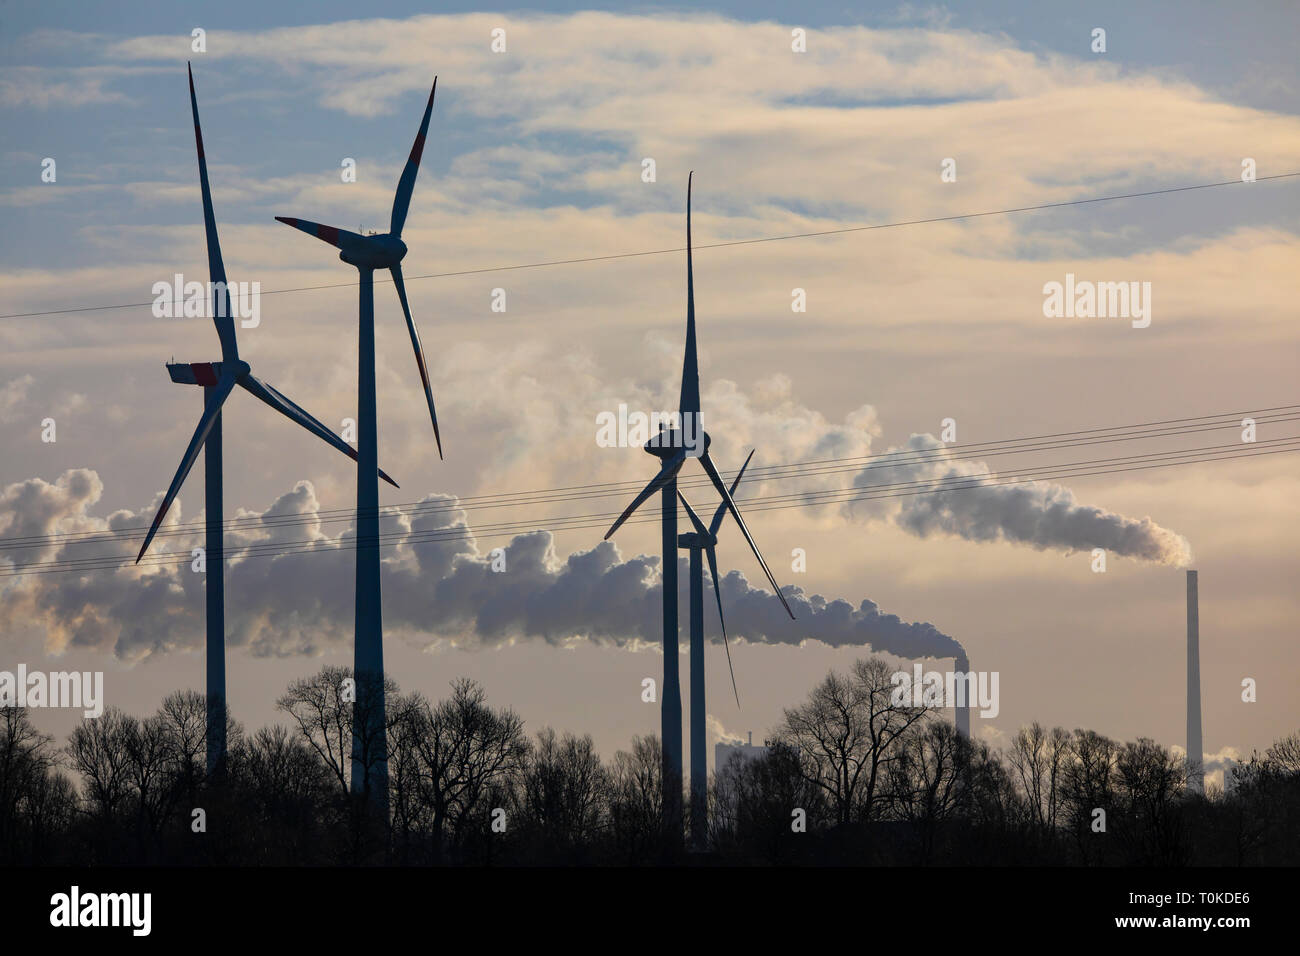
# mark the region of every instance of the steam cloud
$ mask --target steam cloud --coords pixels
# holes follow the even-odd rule
[[[505,548],[506,572],[494,573],[490,553],[481,553],[455,497],[435,495],[425,498],[414,514],[385,514],[381,520],[382,535],[456,530],[460,535],[429,541],[406,542],[383,550],[384,624],[416,642],[446,637],[463,646],[494,646],[521,639],[541,639],[558,645],[581,639],[623,646],[659,642],[661,604],[657,557],[639,556],[624,560],[611,542],[559,558],[548,531],[516,535]],[[355,528],[327,534],[312,484],[303,480],[262,513],[240,512],[247,523],[226,533],[228,643],[267,656],[310,654],[351,638]],[[134,566],[84,573],[33,574],[0,580],[0,629],[40,626],[52,651],[73,647],[109,649],[126,661],[203,644],[204,580],[187,562],[178,566]],[[856,605],[787,587],[784,592],[798,619],[790,622],[775,594],[750,585],[742,573],[733,570],[720,581],[729,633],[753,642],[794,644],[815,639],[833,646],[866,646],[903,657],[952,657],[961,645],[928,623],[905,622],[866,599]],[[68,470],[53,484],[35,478],[8,486],[0,496],[0,536],[8,538],[137,528],[148,523],[154,506],[95,518],[89,511],[102,495],[103,485],[94,470]],[[134,557],[131,541],[77,544],[55,539],[35,548],[0,551],[0,562],[17,569],[60,558]],[[250,545],[293,543],[310,553],[269,557],[240,556]],[[186,555],[203,541],[199,532],[157,539],[172,555]],[[685,607],[688,579],[683,557],[679,577]],[[175,529],[181,510],[175,505],[163,530]],[[286,516],[300,520],[291,526],[273,524]]]
[[[1003,541],[1026,544],[1038,550],[1057,549],[1068,552],[1101,548],[1112,554],[1180,567],[1191,563],[1191,549],[1185,538],[1156,524],[1148,517],[1136,519],[1078,503],[1069,488],[1047,482],[996,485],[987,463],[952,458],[944,444],[932,435],[913,435],[906,444],[854,478],[855,488],[902,482],[954,481],[961,486],[897,498],[851,503],[851,513],[878,517],[893,511],[897,525],[921,538],[942,532],[978,542]]]

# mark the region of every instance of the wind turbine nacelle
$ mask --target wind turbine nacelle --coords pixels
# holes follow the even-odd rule
[[[343,246],[339,256],[341,260],[358,268],[375,270],[392,268],[400,263],[407,253],[407,247],[401,239],[390,234],[361,237],[361,242],[353,238]]]
[[[202,362],[200,363],[167,363],[167,369],[173,383],[211,387],[217,385],[222,373],[223,362]],[[245,362],[237,360],[238,376],[251,372],[251,367]]]
[[[707,432],[702,432],[702,442],[699,435],[687,436],[681,429],[662,427],[660,431],[643,446],[643,450],[649,454],[664,460],[674,457],[681,449],[686,448],[689,457],[700,457],[707,453],[711,440]],[[688,437],[694,439],[688,443]]]

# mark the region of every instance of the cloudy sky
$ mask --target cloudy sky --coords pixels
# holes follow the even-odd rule
[[[995,742],[1030,720],[1179,745],[1183,736],[1184,566],[1200,569],[1205,750],[1248,752],[1297,727],[1297,491],[1288,413],[1259,413],[1295,402],[1300,191],[1300,162],[1294,6],[1262,2],[1229,19],[1208,3],[1094,4],[1087,11],[1028,2],[961,6],[726,3],[707,13],[661,6],[593,11],[445,12],[318,3],[294,13],[237,1],[197,11],[144,2],[126,13],[63,3],[7,11],[0,35],[0,443],[0,668],[105,670],[108,703],[145,713],[170,689],[202,686],[203,580],[182,564],[202,515],[202,469],[191,474],[149,567],[35,575],[42,562],[135,554],[127,531],[148,523],[200,414],[199,391],[171,384],[163,364],[220,357],[210,321],[152,316],[154,282],[208,277],[184,61],[192,59],[225,262],[231,279],[261,283],[261,323],[238,334],[252,369],[334,428],[356,412],[356,276],[330,249],[273,221],[277,214],[381,232],[434,73],[439,93],[405,232],[407,288],[429,360],[447,460],[438,460],[396,295],[376,286],[381,463],[402,485],[380,490],[393,543],[384,563],[387,662],[402,687],[440,695],[454,676],[475,676],[530,723],[592,733],[606,754],[659,725],[640,680],[658,674],[658,541],[653,524],[630,524],[602,545],[607,518],[654,469],[640,450],[598,447],[597,414],[675,406],[684,324],[684,257],[678,252],[506,271],[501,266],[681,248],[687,171],[695,170],[695,239],[705,245],[1236,181],[1249,157],[1260,181],[1118,201],[697,251],[695,264],[705,422],[724,470],[758,449],[740,502],[799,619],[790,625],[731,527],[718,548],[742,706],[732,701],[721,645],[709,646],[710,713],[715,734],[762,736],[828,670],[874,650],[947,668],[955,647],[1000,676],[1001,714],[975,727]],[[224,413],[228,547],[297,552],[235,557],[227,573],[231,705],[250,727],[276,720],[273,700],[289,679],[351,658],[353,469],[346,459],[240,392]],[[1167,438],[981,456],[980,443],[1207,416],[1222,422],[1261,418],[1252,456],[1125,472],[1094,465],[1034,484],[998,484],[1028,469],[1241,443],[1238,425]],[[1043,286],[1077,279],[1151,283],[1149,327],[1119,317],[1045,318]],[[967,491],[862,500],[833,491],[970,474]],[[614,482],[627,486],[516,500],[525,492]],[[844,462],[790,478],[777,465],[831,459]],[[49,732],[67,733],[74,716],[38,714]],[[491,549],[506,548],[507,572],[489,571]],[[92,544],[50,535],[117,532]],[[1241,702],[1242,679],[1258,681],[1258,702]],[[712,493],[696,485],[686,493],[711,512]],[[792,29],[806,29],[806,53],[792,52]],[[194,28],[206,30],[206,52],[191,51]]]

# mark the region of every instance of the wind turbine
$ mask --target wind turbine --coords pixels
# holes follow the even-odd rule
[[[637,509],[657,491],[661,494],[663,641],[664,675],[661,700],[661,729],[664,757],[663,793],[665,818],[675,833],[680,833],[682,761],[681,701],[678,658],[677,573],[677,475],[689,456],[698,459],[743,534],[775,592],[790,616],[794,617],[709,454],[710,436],[701,429],[699,380],[695,324],[691,235],[691,202],[693,171],[688,179],[687,216],[687,329],[679,409],[679,428],[664,428],[647,442],[643,450],[663,461],[658,473],[623,512],[604,536],[607,541]]]
[[[372,789],[385,816],[387,811],[387,763],[380,577],[377,466],[377,423],[375,373],[373,276],[376,269],[389,269],[404,313],[431,418],[440,460],[442,452],[433,398],[419,336],[408,305],[400,263],[408,251],[401,238],[427,134],[436,88],[435,78],[420,127],[397,187],[388,234],[364,235],[306,220],[276,216],[277,220],[305,232],[341,250],[338,258],[357,268],[359,275],[358,437],[357,528],[354,671],[357,686],[352,745],[352,792],[361,795]]]
[[[678,495],[695,530],[678,536],[679,546],[689,550],[690,642],[689,648],[691,716],[690,739],[691,765],[691,835],[694,848],[702,850],[707,842],[707,763],[705,717],[705,690],[703,615],[703,575],[702,556],[707,556],[715,594],[733,690],[738,706],[739,698],[730,656],[722,605],[716,559],[717,534],[724,519],[727,508],[725,501],[719,504],[708,527],[704,525],[680,490]],[[754,453],[752,450],[729,488],[732,498]]]
[[[249,364],[240,359],[210,190],[192,71],[188,68],[213,302],[213,316],[223,355],[220,362],[170,363],[166,366],[174,383],[203,386],[205,409],[137,556],[138,565],[202,449],[205,460],[205,548],[204,552],[206,603],[206,764],[209,774],[218,773],[224,764],[226,747],[225,718],[224,582],[221,407],[236,385],[354,459],[358,454],[336,434],[273,387],[252,376]],[[379,471],[379,475],[396,487],[394,480]]]

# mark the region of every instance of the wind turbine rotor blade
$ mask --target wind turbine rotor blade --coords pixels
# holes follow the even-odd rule
[[[357,452],[339,436],[302,408],[272,386],[261,381],[251,374],[246,374],[238,380],[238,384],[252,395],[343,453],[353,460],[357,460]],[[400,486],[380,468],[377,475],[394,487]]]
[[[432,423],[439,455],[441,460],[443,456],[440,440],[440,436],[432,393],[423,352],[418,332],[411,315],[406,294],[400,264],[390,269],[400,299],[418,367]]]
[[[136,559],[137,564],[142,558],[198,456],[221,410],[222,406],[235,384],[234,376],[226,373],[218,382],[210,397],[178,469],[167,491]]]
[[[606,533],[603,539],[608,540],[631,515],[642,504],[677,474],[686,458],[686,450],[683,449],[664,463],[659,472],[617,519]]]
[[[682,381],[679,403],[679,410],[684,419],[687,414],[698,416],[701,410],[694,308],[691,227],[691,196],[693,177],[693,170],[688,177],[687,218],[687,284],[688,288],[687,309],[687,328]],[[685,420],[681,427],[686,428]]]
[[[718,507],[714,515],[709,528],[711,534],[715,536],[720,528],[726,512],[726,502],[724,501]],[[733,497],[747,467],[754,454],[754,450],[752,450],[730,486],[730,491]]]
[[[728,637],[726,630],[720,591],[715,548],[708,545],[706,552],[718,607],[720,621],[733,689],[738,708],[740,705],[737,686],[730,656]]]
[[[213,285],[213,318],[221,345],[223,361],[234,361],[238,359],[233,317],[231,313],[226,275],[220,248],[209,182],[203,140],[191,67],[187,64],[189,87],[196,143],[202,199],[210,280]]]
[[[395,236],[400,237],[406,218],[425,142],[435,95],[437,78],[435,76],[420,128],[397,186],[390,222],[390,231]]]
[[[727,488],[710,457],[706,451],[699,459],[743,534],[777,596],[791,618],[795,619],[793,613],[752,537]]]
[[[355,240],[359,243],[363,243],[365,238],[359,234],[315,222],[289,217],[275,216],[276,220],[313,236],[337,248],[343,249],[343,240]]]
[[[708,535],[708,531],[691,506],[683,494],[679,491],[678,496],[685,508],[691,522],[697,533],[706,536]]]

